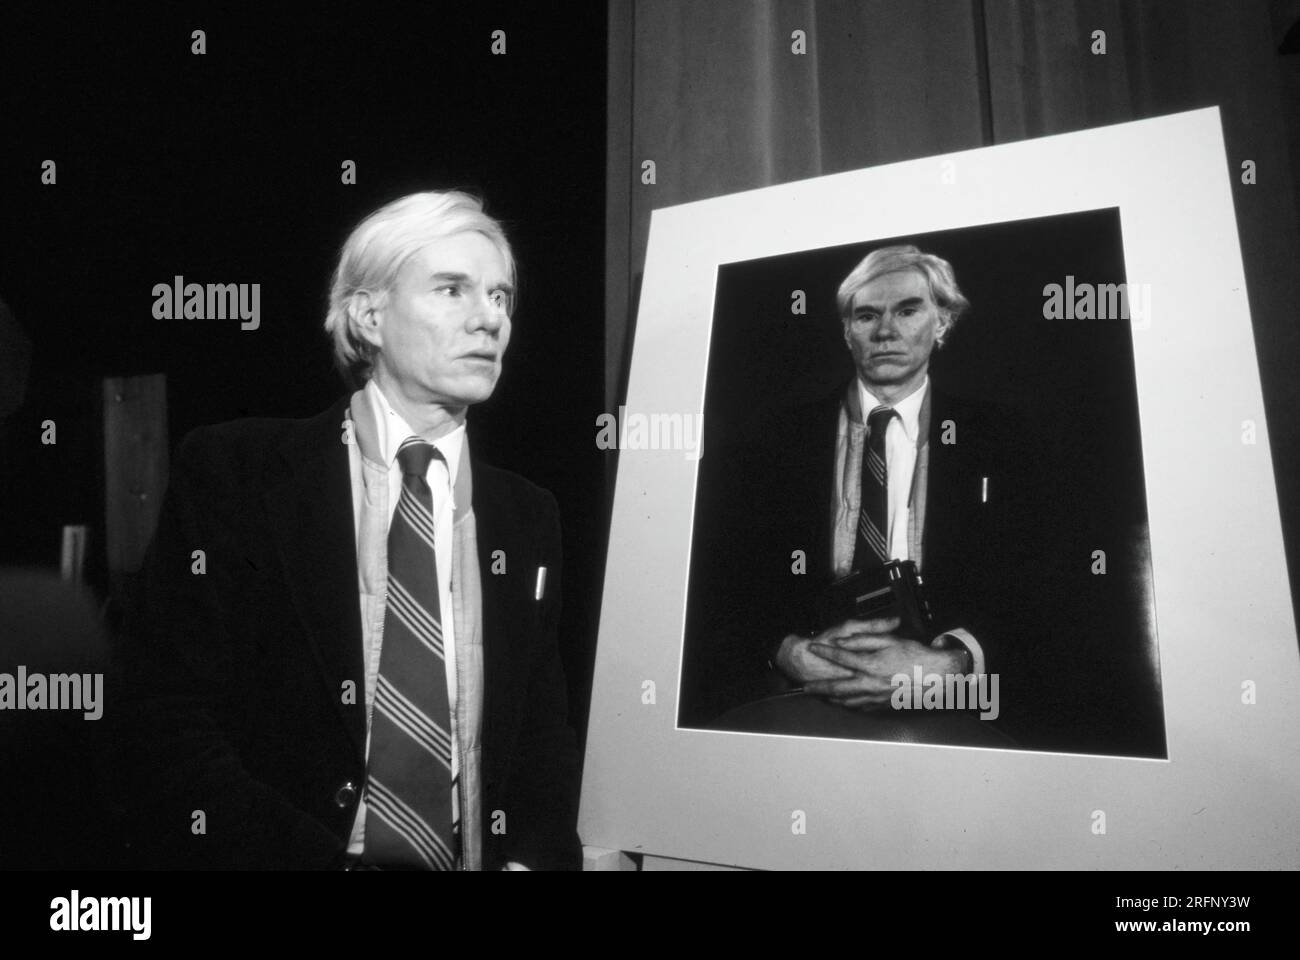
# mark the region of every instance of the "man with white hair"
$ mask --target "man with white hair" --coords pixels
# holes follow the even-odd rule
[[[736,441],[718,457],[726,466],[697,516],[702,600],[691,614],[704,643],[684,682],[684,726],[734,726],[760,716],[748,708],[735,718],[724,715],[747,702],[766,711],[764,695],[793,688],[852,711],[889,715],[898,676],[981,677],[1006,668],[1021,652],[1006,642],[1008,617],[1037,602],[1032,590],[1014,593],[1033,574],[1028,557],[1035,513],[1023,475],[1024,457],[1015,428],[988,404],[970,403],[933,389],[929,374],[931,357],[969,306],[947,261],[909,245],[880,248],[867,255],[843,280],[836,295],[842,333],[856,375],[823,399],[762,419],[756,437]],[[855,574],[882,572],[896,561],[911,561],[922,573],[934,621],[924,637],[895,616],[839,617],[838,622],[824,623],[829,586]]]
[[[466,410],[492,396],[509,342],[515,285],[514,257],[501,227],[473,197],[455,191],[404,196],[372,213],[350,233],[334,274],[325,326],[338,367],[355,391],[309,420],[244,420],[195,430],[182,444],[143,581],[143,603],[131,622],[123,661],[125,746],[132,772],[153,796],[144,844],[161,863],[264,868],[551,869],[581,866],[576,820],[577,760],[557,642],[561,556],[559,510],[551,494],[474,456],[466,432]]]
[[[930,453],[921,425],[929,432],[933,410],[928,372],[932,351],[941,346],[957,320],[969,307],[947,261],[910,245],[873,250],[841,283],[836,298],[845,340],[857,372],[838,413],[836,458],[838,464],[832,537],[834,571],[838,576],[895,559],[920,561],[925,521],[917,522],[917,509],[928,505],[927,488],[913,496],[918,454]],[[890,702],[892,676],[919,668],[923,674],[984,674],[983,648],[967,628],[956,625],[932,638],[904,638],[885,620],[835,624],[812,636],[786,636],[774,660],[787,677],[803,683],[804,689],[849,707],[882,707]],[[866,465],[873,462],[882,465],[878,478]]]

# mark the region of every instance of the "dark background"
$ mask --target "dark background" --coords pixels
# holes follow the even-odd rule
[[[761,438],[765,420],[787,408],[842,389],[854,372],[834,300],[840,282],[872,249],[907,242],[950,261],[971,308],[931,357],[931,381],[946,393],[1020,413],[1034,435],[1022,439],[1034,459],[1027,471],[1042,488],[1035,494],[1068,504],[1054,529],[1042,531],[1056,565],[1045,579],[1051,588],[1046,622],[1027,625],[1042,699],[1013,733],[1024,746],[1041,749],[1164,757],[1165,747],[1155,628],[1145,593],[1151,581],[1146,532],[1147,509],[1133,357],[1133,331],[1128,320],[1045,320],[1043,288],[1049,284],[1125,282],[1120,212],[1114,208],[891,238],[724,265],[719,268],[704,412],[708,424],[697,489],[697,504],[743,498],[747,479],[735,477],[724,446]],[[707,639],[701,633],[719,564],[699,549],[693,549],[681,711],[690,715],[692,678]],[[1107,553],[1107,575],[1091,574],[1091,553],[1099,548]],[[791,314],[793,290],[807,293],[807,315]]]
[[[90,524],[89,579],[101,606],[106,594],[100,380],[107,376],[165,373],[170,445],[196,426],[247,416],[308,417],[343,393],[321,325],[336,253],[352,226],[381,203],[415,190],[459,187],[485,196],[488,212],[504,222],[519,264],[520,296],[502,379],[493,398],[469,416],[475,452],[554,491],[562,510],[566,554],[563,634],[574,724],[584,729],[606,527],[603,461],[594,444],[595,418],[602,409],[606,7],[599,3],[552,5],[419,3],[393,11],[361,6],[302,16],[280,12],[237,13],[208,4],[5,8],[0,39],[0,293],[33,347],[23,404],[0,421],[0,566],[58,567],[61,525]],[[261,283],[261,329],[241,332],[238,320],[155,320],[151,289],[178,274],[193,282]],[[40,445],[40,422],[57,421],[57,446]],[[491,55],[491,32],[506,31],[507,55]],[[57,162],[57,185],[41,185],[41,163]],[[206,55],[191,54],[192,30],[206,30]],[[356,161],[357,185],[341,184],[341,163]],[[13,343],[2,369],[13,387]]]

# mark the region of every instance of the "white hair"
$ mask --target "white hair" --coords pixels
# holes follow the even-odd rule
[[[932,299],[939,309],[940,323],[936,338],[937,344],[942,346],[953,325],[969,310],[970,304],[958,287],[952,266],[948,261],[936,255],[923,253],[914,245],[900,245],[875,249],[869,253],[842,282],[837,293],[837,306],[842,321],[846,323],[850,320],[853,300],[858,291],[881,276],[910,269],[918,272],[926,279]]]
[[[512,285],[515,279],[515,265],[512,251],[501,224],[484,212],[482,200],[462,191],[431,191],[407,195],[384,205],[360,221],[343,244],[332,279],[324,328],[332,340],[335,365],[353,388],[363,385],[372,375],[376,348],[357,332],[354,299],[358,292],[369,292],[382,303],[392,289],[399,271],[409,258],[431,242],[464,232],[478,232],[492,242],[503,255]]]

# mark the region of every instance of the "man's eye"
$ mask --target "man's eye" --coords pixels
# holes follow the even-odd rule
[[[440,293],[445,293],[451,296],[459,296],[461,289],[458,284],[446,284],[435,288],[435,292]]]
[[[504,309],[508,304],[508,298],[505,291],[492,291],[491,297],[492,303],[499,308]]]

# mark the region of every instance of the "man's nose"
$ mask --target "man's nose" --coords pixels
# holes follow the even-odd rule
[[[469,321],[470,329],[475,330],[482,329],[495,333],[501,328],[507,318],[507,314],[504,306],[494,301],[491,294],[485,294],[476,300],[470,314]]]
[[[897,328],[896,319],[891,313],[885,312],[878,320],[872,333],[872,339],[878,341],[885,341],[896,339],[897,333]]]

